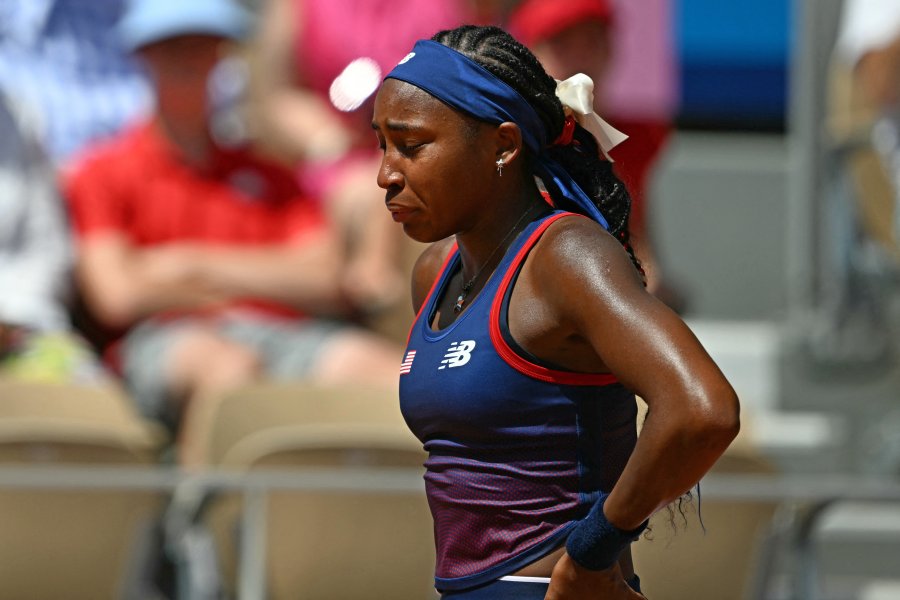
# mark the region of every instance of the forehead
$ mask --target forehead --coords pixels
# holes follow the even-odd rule
[[[470,118],[450,107],[427,92],[411,84],[392,78],[388,78],[382,84],[376,96],[373,119],[375,123],[388,119],[406,121],[410,120],[423,121],[434,124],[447,123],[458,123],[462,120],[470,120]]]

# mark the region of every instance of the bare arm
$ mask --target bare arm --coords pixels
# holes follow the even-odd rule
[[[145,249],[135,248],[123,234],[110,232],[91,236],[82,243],[78,268],[78,276],[87,301],[101,321],[113,327],[122,327],[161,311],[205,308],[237,298],[259,298],[281,302],[309,311],[333,310],[338,306],[337,271],[327,242],[291,247],[236,248],[230,247],[211,248],[187,245],[174,245]]]
[[[347,309],[340,293],[340,257],[331,233],[322,232],[300,244],[251,247],[213,246],[177,246],[171,249],[176,259],[184,261],[193,276],[214,289],[222,290],[229,296],[271,300],[319,314],[341,314]]]
[[[263,149],[288,162],[310,159],[324,159],[335,158],[347,150],[351,142],[349,133],[322,98],[312,91],[303,87],[297,63],[294,55],[302,17],[300,13],[302,3],[291,0],[268,0],[261,17],[257,33],[249,48],[249,56],[251,79],[248,112],[251,129]]]
[[[135,248],[124,234],[110,231],[89,236],[80,242],[79,255],[76,267],[76,275],[86,301],[94,315],[105,325],[116,328],[125,327],[140,319],[164,310],[200,308],[227,300],[226,294],[190,276],[183,265],[173,262],[148,260],[142,251]]]
[[[626,254],[617,241],[585,219],[573,218],[548,231],[533,264],[532,275],[540,284],[541,297],[564,331],[596,353],[598,370],[608,370],[647,402],[650,409],[635,449],[605,505],[605,513],[612,524],[626,530],[634,529],[658,509],[666,506],[695,485],[725,450],[739,430],[739,407],[735,392],[691,331],[676,314],[646,291]]]
[[[695,485],[720,456],[738,432],[739,407],[734,391],[687,326],[666,306],[646,292],[630,260],[618,242],[587,219],[563,219],[547,231],[519,279],[510,308],[510,326],[514,336],[527,350],[546,360],[577,371],[612,372],[624,385],[644,398],[650,408],[635,449],[601,509],[607,521],[622,531],[634,531],[659,508],[666,506]],[[585,570],[565,552],[554,567],[548,600],[599,598],[639,598],[624,582],[619,562],[602,571]],[[514,303],[521,291],[537,300],[519,300],[519,311]],[[540,314],[539,325],[528,321],[527,315]]]

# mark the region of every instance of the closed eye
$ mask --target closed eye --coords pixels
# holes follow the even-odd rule
[[[415,154],[418,150],[422,148],[425,144],[424,142],[409,142],[398,146],[398,150],[404,155],[411,156]]]

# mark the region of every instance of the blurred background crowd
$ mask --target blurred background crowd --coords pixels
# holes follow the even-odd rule
[[[630,138],[613,152],[617,172],[633,192],[632,235],[651,292],[682,314],[734,384],[743,402],[744,433],[721,469],[778,475],[862,476],[895,483],[900,477],[900,365],[897,356],[900,169],[900,3],[895,0],[808,0],[725,3],[707,0],[0,0],[0,442],[3,465],[141,464],[195,472],[227,466],[228,444],[264,431],[312,424],[335,445],[358,425],[379,422],[409,443],[395,406],[396,382],[409,323],[408,272],[420,249],[391,221],[375,179],[379,155],[370,125],[373,96],[382,78],[418,39],[463,23],[501,24],[531,48],[557,80],[582,72],[594,78],[595,110]],[[73,516],[99,537],[66,542],[44,531],[37,503],[13,472],[0,481],[8,537],[28,539],[27,549],[0,552],[0,598],[150,598],[263,597],[240,591],[227,565],[203,570],[190,525],[173,532],[170,489],[147,511],[150,534],[125,536],[115,547],[120,556],[141,536],[145,557],[81,582],[82,590],[57,596],[46,559],[38,537],[52,538],[61,565],[102,546],[99,521]],[[636,556],[650,598],[801,597],[757,543],[783,508],[773,492],[763,505],[743,499],[746,528],[732,533],[730,553],[715,545],[715,497],[711,501],[707,555],[692,547],[705,539],[682,534]],[[871,569],[879,561],[837,544],[823,556],[848,569],[814,583],[824,598],[900,598],[900,583]],[[695,566],[675,565],[662,576],[672,585],[654,590],[650,571],[687,546],[699,561],[717,559],[734,592],[698,593]],[[900,511],[896,500],[879,505],[879,539],[852,538],[900,568]],[[303,596],[292,585],[311,586],[309,580],[277,579],[268,566],[266,586],[290,597],[354,598],[353,592]],[[385,439],[349,442],[337,463],[353,464]],[[856,536],[858,507],[835,519]],[[71,511],[74,497],[57,492],[57,510]],[[316,414],[329,402],[336,414]]]

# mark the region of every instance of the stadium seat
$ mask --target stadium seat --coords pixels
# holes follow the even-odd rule
[[[32,487],[16,487],[13,481],[0,486],[0,572],[0,598],[39,600],[94,600],[132,597],[140,569],[138,556],[151,524],[159,512],[163,497],[162,491],[104,489],[100,487]],[[41,469],[68,467],[152,465],[166,436],[157,428],[142,421],[132,410],[126,398],[117,388],[17,382],[0,379],[0,468],[27,467],[30,472],[39,474]]]
[[[289,598],[335,600],[364,598],[421,599],[434,598],[433,578],[434,555],[431,520],[423,491],[387,494],[376,491],[275,491],[268,496],[265,554],[265,596],[274,600]],[[384,468],[397,467],[420,473],[425,456],[420,443],[410,434],[399,412],[396,392],[349,386],[327,387],[294,383],[259,385],[228,396],[220,405],[212,429],[209,454],[215,466],[230,470],[284,469],[318,467],[334,470],[369,467]],[[239,546],[237,536],[241,499],[232,495],[214,500],[206,513],[206,521],[215,533],[226,585],[233,594],[237,581]]]

